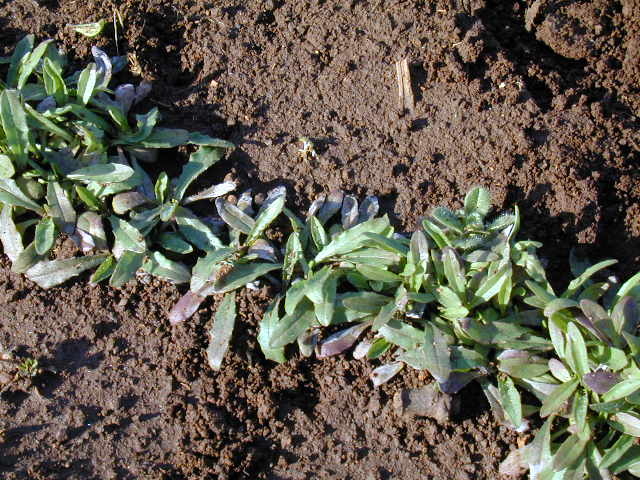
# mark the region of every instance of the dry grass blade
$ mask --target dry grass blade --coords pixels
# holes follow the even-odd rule
[[[398,86],[398,107],[401,112],[407,111],[413,114],[415,107],[415,100],[411,83],[411,77],[408,60],[407,58],[396,62],[396,74]]]

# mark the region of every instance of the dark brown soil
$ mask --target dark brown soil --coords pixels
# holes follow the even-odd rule
[[[162,106],[166,124],[197,129],[235,141],[239,148],[212,174],[218,178],[234,168],[246,186],[261,192],[281,182],[290,187],[292,207],[305,208],[317,193],[339,187],[358,194],[377,194],[400,229],[409,230],[435,204],[457,205],[469,186],[488,185],[500,206],[518,202],[524,214],[523,233],[542,242],[556,284],[566,282],[568,251],[580,243],[594,259],[612,256],[620,260],[619,275],[637,272],[640,258],[640,120],[640,5],[636,0],[558,1],[457,0],[445,1],[216,1],[128,0],[119,7],[127,27],[119,33],[119,50],[136,56],[140,74],[155,83],[152,101]],[[495,479],[499,460],[522,439],[496,425],[478,389],[463,390],[463,413],[450,424],[400,418],[390,400],[397,389],[428,381],[413,371],[376,390],[366,379],[371,365],[344,357],[323,361],[295,358],[281,367],[264,360],[255,340],[257,324],[272,293],[268,289],[242,294],[240,321],[222,372],[215,374],[204,365],[205,332],[215,307],[210,301],[186,324],[170,328],[166,316],[180,292],[159,282],[138,283],[121,290],[87,287],[81,280],[45,292],[10,272],[5,261],[0,279],[0,342],[57,370],[37,378],[39,392],[6,391],[0,402],[0,476],[7,479],[252,478],[287,479]],[[65,25],[112,17],[112,5],[106,2],[14,0],[0,6],[0,45],[8,50],[26,31],[61,41],[78,62],[87,58],[91,42],[74,34]],[[394,61],[406,57],[410,60],[417,102],[414,114],[398,112]],[[320,157],[307,163],[295,156],[301,134],[313,138]],[[97,43],[115,54],[116,46],[111,29]]]

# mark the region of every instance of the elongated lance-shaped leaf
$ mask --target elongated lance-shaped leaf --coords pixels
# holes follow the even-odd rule
[[[137,271],[142,266],[145,254],[127,250],[126,249],[118,259],[110,279],[109,285],[116,288],[122,286],[135,277]]]
[[[141,254],[146,252],[147,248],[144,236],[139,231],[126,221],[118,217],[112,215],[109,218],[115,238],[114,250],[122,251],[123,250],[134,252]]]
[[[286,360],[284,349],[284,347],[276,348],[270,348],[269,346],[279,320],[278,311],[281,301],[281,297],[277,297],[269,306],[259,324],[259,332],[257,338],[262,351],[266,359],[272,360],[278,363],[284,363]]]
[[[192,244],[201,250],[207,251],[224,247],[223,243],[216,236],[208,225],[201,220],[191,211],[183,207],[176,207],[174,219],[178,225],[181,234]]]
[[[17,229],[12,216],[12,207],[8,203],[1,206],[0,217],[0,241],[2,244],[3,250],[12,263],[16,262],[17,258],[23,252],[24,248],[21,236]]]
[[[335,355],[342,353],[353,346],[363,332],[370,326],[370,322],[364,322],[339,331],[329,337],[323,342],[320,345],[320,350],[318,354],[318,358],[322,358]]]
[[[510,265],[504,265],[492,275],[485,278],[474,295],[474,299],[471,304],[472,307],[477,306],[484,302],[487,302],[497,295],[504,284],[508,279],[510,275],[511,267]]]
[[[41,215],[43,212],[42,207],[28,197],[19,187],[13,179],[0,178],[0,203],[25,208],[33,211]]]
[[[184,264],[169,259],[159,252],[153,252],[145,261],[142,267],[144,271],[150,274],[167,280],[174,284],[189,283],[191,276],[189,269]]]
[[[584,451],[589,440],[589,437],[584,437],[580,435],[572,435],[564,441],[554,455],[553,465],[554,471],[561,471],[569,467],[578,460]]]
[[[223,150],[217,148],[207,147],[200,147],[197,151],[190,156],[189,160],[183,167],[181,174],[177,180],[174,188],[172,197],[177,201],[181,201],[189,185],[201,174],[222,158],[223,154]]]
[[[86,37],[92,38],[98,36],[102,31],[107,23],[107,20],[102,19],[97,22],[78,24],[69,25],[73,30],[82,35]]]
[[[619,335],[625,332],[633,334],[640,323],[640,310],[638,307],[638,302],[630,296],[625,296],[616,303],[611,315],[611,317],[615,331]]]
[[[540,429],[531,443],[527,447],[524,453],[524,460],[529,464],[530,474],[532,479],[540,479],[539,473],[548,470],[553,460],[551,453],[551,427],[554,419],[552,417],[547,419]]]
[[[228,347],[232,335],[236,317],[236,310],[235,293],[232,292],[225,295],[216,312],[212,327],[209,331],[210,341],[206,351],[209,365],[213,370],[219,370]]]
[[[19,70],[18,82],[17,85],[18,89],[22,89],[25,85],[27,81],[38,65],[43,56],[46,52],[49,46],[53,41],[51,38],[42,42],[21,62]]]
[[[377,197],[372,195],[366,197],[360,206],[359,210],[359,214],[358,223],[366,222],[374,218],[378,214],[379,210],[379,202]]]
[[[367,232],[378,233],[382,233],[389,225],[389,219],[385,216],[383,217],[369,220],[339,234],[317,254],[314,261],[318,263],[331,257],[341,255],[361,247],[364,240],[363,233]]]
[[[245,234],[250,234],[255,225],[254,219],[249,216],[236,206],[221,198],[217,198],[215,203],[219,215],[229,226]]]
[[[303,256],[303,251],[298,232],[293,232],[289,237],[286,243],[282,274],[284,282],[289,282],[294,272],[297,262],[302,261],[306,265]]]
[[[599,271],[617,263],[617,260],[605,260],[594,265],[586,269],[580,276],[575,279],[571,281],[567,289],[562,296],[566,298],[570,298],[574,296],[581,287],[595,274]]]
[[[370,378],[375,388],[389,381],[396,375],[401,371],[404,365],[400,362],[394,362],[392,363],[383,365],[374,369],[370,375]]]
[[[201,200],[221,197],[235,190],[237,186],[235,182],[231,181],[227,181],[212,186],[196,194],[190,196],[184,199],[181,203],[186,204]]]
[[[358,209],[358,201],[354,196],[350,195],[346,195],[343,200],[341,211],[341,221],[343,229],[346,230],[354,226],[358,223],[358,218],[359,214]]]
[[[71,278],[87,270],[97,266],[103,261],[106,255],[97,255],[74,258],[69,259],[48,261],[44,260],[37,263],[26,271],[26,276],[36,283],[42,288],[49,288],[62,283]]]
[[[34,45],[35,37],[32,33],[25,36],[18,42],[10,59],[10,64],[8,73],[6,79],[6,83],[8,87],[12,88],[17,86],[17,81],[19,69],[23,62],[28,56],[32,50]]]
[[[261,263],[250,263],[248,264],[237,264],[227,273],[218,278],[212,287],[212,293],[225,293],[234,290],[254,281],[267,273],[281,268],[283,264]]]
[[[288,314],[281,318],[274,329],[269,342],[268,348],[273,349],[281,348],[293,342],[313,324],[315,315],[314,316],[313,304],[307,299],[300,301],[292,314]]]
[[[80,74],[78,79],[77,94],[77,98],[85,105],[87,104],[93,95],[96,85],[98,77],[98,73],[95,64],[89,64]]]
[[[72,172],[67,175],[68,179],[86,182],[95,182],[102,185],[114,183],[123,182],[130,178],[134,174],[134,170],[130,166],[114,163],[104,163],[81,168]]]
[[[542,406],[540,412],[540,417],[546,417],[557,412],[563,405],[574,393],[579,383],[577,378],[573,378],[573,379],[560,385],[547,397]]]
[[[66,192],[58,182],[49,182],[47,185],[47,191],[46,196],[50,214],[60,231],[70,234],[75,230],[76,222],[76,213]]]
[[[327,195],[326,199],[322,206],[319,210],[316,216],[320,223],[324,225],[328,220],[341,210],[342,205],[344,197],[344,192],[340,190],[336,190],[331,192]]]
[[[36,226],[34,241],[36,252],[40,255],[44,255],[53,247],[55,239],[55,225],[51,217],[45,217],[40,220]]]
[[[170,312],[168,317],[171,324],[176,324],[186,320],[194,314],[205,299],[206,298],[192,291],[188,291],[185,295],[183,295],[177,303],[173,307]]]
[[[12,264],[11,271],[15,273],[24,273],[30,268],[39,262],[45,260],[44,256],[38,255],[35,249],[35,242],[32,242],[24,248],[19,254],[16,259]]]
[[[585,342],[579,330],[573,322],[568,324],[567,331],[567,348],[568,352],[567,359],[572,365],[577,374],[581,377],[589,373],[588,355]]]
[[[216,274],[224,263],[234,254],[234,250],[231,248],[221,248],[219,249],[207,252],[206,256],[198,259],[192,270],[190,286],[191,291],[196,292],[200,291],[205,285],[205,284],[214,280]]]
[[[149,202],[149,199],[144,195],[135,191],[131,191],[129,192],[123,192],[114,196],[112,202],[113,211],[118,215],[122,215],[133,209],[145,204]]]
[[[636,442],[635,438],[630,435],[622,434],[614,444],[610,448],[606,450],[598,466],[602,469],[607,469],[623,457],[623,456]]]
[[[15,173],[15,169],[10,157],[4,154],[0,154],[0,178],[3,178],[7,179],[12,177]]]
[[[26,114],[20,101],[19,94],[16,90],[11,90],[7,89],[0,93],[0,119],[9,151],[13,154],[13,157],[19,168],[27,164],[27,152],[31,144],[30,140],[29,129],[26,118]]]
[[[283,209],[287,197],[283,194],[272,201],[266,208],[261,211],[255,220],[254,225],[250,231],[247,238],[247,243],[250,244],[260,237],[273,221],[279,216]]]
[[[411,356],[412,361],[406,362],[415,368],[427,369],[437,382],[442,383],[446,382],[450,376],[452,367],[450,356],[450,349],[445,336],[439,328],[431,324],[426,324],[424,334],[424,343],[416,349],[415,354]],[[402,355],[399,359],[403,359]]]
[[[631,294],[634,291],[640,286],[640,272],[638,272],[625,282],[619,289],[616,293],[612,304],[616,304],[624,297]],[[640,301],[640,290],[635,297],[636,301]]]
[[[502,377],[501,375],[498,379],[498,389],[500,396],[500,402],[508,419],[512,424],[514,428],[518,429],[522,423],[522,407],[520,395],[516,388],[512,379],[508,376]]]
[[[450,287],[460,296],[464,299],[466,292],[466,282],[464,266],[456,251],[450,247],[445,247],[442,251],[442,257],[441,257],[443,264],[445,276],[446,277]]]

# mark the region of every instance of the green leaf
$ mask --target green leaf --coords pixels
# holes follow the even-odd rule
[[[169,183],[169,179],[167,173],[163,171],[159,175],[156,181],[154,188],[155,195],[156,199],[160,204],[164,203],[168,193]]]
[[[308,227],[312,238],[316,248],[321,249],[329,243],[329,237],[324,227],[321,223],[316,216],[312,215],[307,220]]]
[[[83,70],[80,74],[78,81],[76,97],[85,105],[88,103],[92,96],[96,87],[98,71],[95,64],[93,62]]]
[[[464,267],[456,251],[450,247],[446,247],[442,249],[441,259],[443,263],[445,277],[446,277],[450,288],[456,292],[461,298],[465,298],[466,288],[466,280]]]
[[[231,248],[221,248],[212,251],[208,251],[205,257],[200,257],[193,268],[191,276],[190,289],[192,292],[197,293],[203,289],[207,283],[214,280],[215,275],[223,264],[227,264],[230,257],[234,254],[234,250]]]
[[[12,216],[12,207],[8,204],[2,204],[0,212],[0,240],[4,252],[13,264],[17,259],[24,249],[21,236],[17,229]]]
[[[367,352],[367,359],[374,359],[378,358],[391,348],[392,344],[384,338],[378,338],[372,343]]]
[[[445,336],[441,330],[432,324],[425,325],[424,344],[418,349],[422,354],[422,360],[426,368],[433,377],[440,383],[447,381],[451,372],[450,350]]]
[[[46,254],[53,246],[55,239],[55,225],[51,217],[45,217],[36,224],[35,234],[35,238],[34,240],[36,252],[40,255]]]
[[[221,198],[217,198],[215,203],[218,213],[222,219],[226,223],[231,227],[245,234],[249,234],[255,226],[255,220],[249,216],[236,206]]]
[[[19,73],[17,85],[18,89],[22,89],[42,58],[49,46],[54,41],[51,39],[42,42],[27,56],[25,56],[23,61],[22,61],[19,69]]]
[[[424,342],[425,336],[424,332],[406,323],[395,320],[392,320],[380,328],[378,332],[388,341],[407,350],[415,349],[418,345]]]
[[[220,240],[216,237],[208,226],[189,210],[183,207],[177,207],[175,213],[175,220],[178,225],[180,233],[192,244],[203,251],[220,248],[224,246]]]
[[[617,430],[634,437],[640,437],[640,417],[638,414],[630,412],[619,412],[612,416],[608,423]]]
[[[75,137],[69,132],[52,121],[44,115],[34,109],[29,104],[23,103],[24,107],[27,114],[29,115],[31,123],[35,123],[37,127],[63,139],[69,143],[74,143]]]
[[[608,469],[612,465],[620,460],[624,455],[636,442],[635,438],[633,436],[622,434],[614,444],[610,448],[606,450],[598,466],[601,469]]]
[[[499,269],[493,274],[484,279],[480,286],[474,295],[474,299],[471,304],[472,307],[476,307],[482,303],[489,302],[501,289],[506,281],[510,278],[511,270],[511,265],[505,265]]]
[[[360,273],[370,281],[389,283],[401,282],[401,278],[396,274],[385,269],[373,266],[362,264],[356,265],[356,270]]]
[[[389,302],[380,308],[379,312],[376,316],[372,325],[372,330],[377,331],[384,325],[388,323],[394,316],[397,310],[396,303],[394,302]]]
[[[546,417],[557,412],[561,408],[565,401],[567,401],[575,391],[579,383],[578,378],[574,378],[560,385],[547,397],[542,406],[540,412],[540,417]]]
[[[355,311],[370,314],[377,314],[379,310],[393,299],[387,296],[371,292],[363,292],[349,293],[348,296],[344,296],[342,300],[343,305],[347,308]]]
[[[553,464],[554,471],[561,471],[578,461],[585,449],[589,440],[589,437],[584,437],[577,435],[571,435],[564,441],[554,455]]]
[[[554,314],[560,311],[571,308],[578,308],[579,306],[578,302],[570,299],[562,298],[556,298],[548,303],[544,310],[544,314],[548,319]]]
[[[210,341],[206,351],[209,365],[213,370],[219,370],[230,342],[234,327],[236,316],[236,310],[235,293],[232,292],[225,295],[216,312],[212,327],[209,331]]]
[[[562,297],[566,298],[570,298],[574,296],[580,288],[583,285],[596,273],[599,271],[617,263],[617,260],[607,260],[598,263],[588,268],[578,277],[571,281],[567,289]]]
[[[378,247],[383,250],[395,254],[393,258],[398,258],[399,255],[405,256],[408,253],[409,249],[406,245],[399,240],[375,233],[369,232],[365,232],[363,236],[367,239],[366,245],[371,245],[375,247]]]
[[[143,262],[143,270],[150,274],[167,280],[175,284],[188,283],[191,278],[191,271],[182,263],[170,260],[159,252],[154,252]]]
[[[289,237],[286,243],[282,274],[284,282],[289,282],[294,272],[297,262],[303,262],[303,269],[307,262],[304,262],[302,244],[301,246],[299,235],[297,232],[293,232]]]
[[[210,147],[227,148],[235,148],[234,144],[228,141],[208,136],[199,132],[191,132],[188,136],[187,142],[192,144]]]
[[[60,68],[52,62],[49,58],[45,58],[43,64],[43,81],[47,95],[53,95],[58,104],[64,104],[67,100],[68,90],[67,92],[67,87],[62,77]],[[67,105],[68,110],[77,115],[80,111],[78,108],[71,105]],[[104,122],[102,124],[108,128],[108,124]]]
[[[105,26],[108,22],[102,19],[97,22],[70,25],[71,28],[76,32],[86,37],[91,38],[95,37],[101,34]]]
[[[35,244],[36,243],[32,242],[19,253],[15,261],[14,260],[11,267],[11,271],[15,273],[25,273],[26,271],[37,263],[44,260],[44,256],[38,255],[35,249]]]
[[[617,292],[614,299],[614,304],[616,304],[624,297],[630,294],[636,287],[640,285],[640,272],[638,272],[624,283]],[[640,300],[636,295],[636,301]]]
[[[0,178],[3,178],[7,179],[12,177],[15,173],[15,169],[12,162],[10,157],[4,154],[0,154]]]
[[[576,372],[581,377],[590,372],[588,361],[587,349],[582,335],[576,325],[572,322],[568,324],[567,331],[567,353],[572,362]]]
[[[6,79],[6,83],[10,88],[17,86],[17,78],[19,69],[23,62],[28,56],[33,49],[35,37],[31,34],[25,36],[18,42],[10,59],[10,65]]]
[[[640,390],[640,378],[636,377],[631,377],[616,384],[610,389],[602,396],[602,402],[610,402],[624,398]]]
[[[360,249],[344,254],[339,259],[356,264],[362,264],[381,267],[382,266],[389,266],[398,264],[400,261],[400,255],[389,251],[377,248],[360,248]]]
[[[507,376],[498,376],[498,390],[500,394],[500,402],[509,420],[516,429],[519,428],[522,423],[522,407],[520,395],[516,388],[512,379]]]
[[[140,142],[141,146],[146,148],[159,149],[173,148],[187,143],[189,139],[189,134],[188,130],[163,128],[156,127],[149,136]]]
[[[48,204],[49,213],[59,230],[70,235],[75,229],[77,218],[76,213],[66,192],[58,182],[48,182],[47,187],[46,197]]]
[[[259,332],[257,338],[263,353],[266,359],[274,361],[278,363],[284,363],[286,360],[284,347],[276,348],[270,348],[270,344],[274,334],[276,331],[276,327],[279,321],[278,311],[281,300],[281,297],[277,297],[275,301],[270,304],[259,324]]]
[[[259,238],[274,220],[280,215],[283,210],[286,198],[284,194],[278,196],[265,208],[260,212],[255,220],[255,224],[249,233],[246,242],[249,244]]]
[[[172,196],[177,202],[181,201],[189,185],[201,174],[222,158],[223,152],[221,149],[209,147],[200,147],[195,153],[191,154],[188,162],[183,166],[182,171],[179,177],[176,181]]]
[[[379,218],[371,219],[357,225],[335,236],[315,257],[315,262],[318,263],[335,256],[338,256],[356,250],[362,246],[366,239],[363,235],[366,232],[381,233],[390,225],[387,216]]]
[[[184,255],[188,254],[193,252],[193,247],[187,242],[183,238],[179,233],[171,232],[162,232],[158,237],[158,242],[161,247],[165,250]]]
[[[13,154],[14,158],[17,162],[17,166],[21,167],[27,164],[27,152],[31,144],[29,133],[29,129],[26,118],[26,114],[21,104],[18,91],[6,89],[0,93],[0,119],[9,151]]]
[[[436,225],[432,222],[427,219],[424,219],[422,225],[424,230],[433,240],[439,248],[443,248],[451,245],[451,242],[441,228]]]
[[[142,266],[145,254],[127,250],[125,250],[119,259],[118,259],[110,279],[109,285],[112,287],[117,288],[124,285],[133,278],[140,267]]]
[[[551,417],[545,421],[545,422],[536,435],[533,441],[529,444],[525,450],[524,457],[532,472],[539,472],[546,471],[552,462],[551,447],[551,434],[550,434],[552,423],[554,419]]]
[[[105,257],[105,255],[94,255],[89,256],[59,260],[48,261],[44,260],[37,263],[26,271],[26,276],[31,280],[38,284],[41,288],[48,288],[60,284],[73,277],[89,269],[99,265]]]
[[[573,399],[571,416],[576,426],[578,432],[584,431],[587,426],[586,419],[587,421],[588,401],[589,401],[587,392],[581,390],[577,392]]]
[[[105,280],[111,276],[115,268],[116,262],[114,255],[110,255],[106,257],[91,277],[90,282],[92,284],[96,284],[101,282]]]
[[[142,254],[146,253],[147,247],[144,236],[139,231],[126,221],[113,215],[109,217],[115,239],[114,250],[120,249]]]
[[[213,293],[225,293],[242,287],[248,283],[255,281],[258,278],[274,270],[281,269],[282,264],[262,263],[251,263],[249,264],[237,264],[225,275],[217,280],[213,288]]]
[[[0,203],[25,208],[33,211],[41,215],[43,214],[42,208],[25,194],[22,191],[13,179],[0,178]]]
[[[293,342],[311,326],[315,318],[313,305],[310,301],[305,299],[297,304],[294,313],[286,315],[278,322],[273,331],[271,337],[268,347],[270,349],[276,349],[281,348]]]
[[[478,212],[482,217],[486,216],[491,208],[491,196],[489,191],[482,187],[475,187],[466,194],[464,202],[464,211],[466,216],[474,212]]]
[[[134,174],[134,170],[130,166],[114,163],[107,163],[103,164],[98,164],[78,169],[68,174],[67,177],[72,180],[87,182],[95,182],[102,185],[106,184],[123,182],[128,179]]]

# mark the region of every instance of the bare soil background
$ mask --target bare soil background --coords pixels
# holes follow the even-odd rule
[[[245,187],[261,193],[280,183],[290,187],[289,206],[305,209],[316,194],[340,187],[357,195],[376,194],[400,230],[412,230],[422,216],[439,203],[456,207],[471,185],[488,185],[499,206],[518,202],[523,212],[523,235],[544,242],[553,280],[558,286],[567,281],[569,249],[578,244],[594,259],[613,257],[622,261],[615,272],[624,277],[638,270],[640,257],[640,82],[640,3],[636,0],[553,1],[467,0],[436,1],[174,1],[118,2],[53,0],[17,0],[0,3],[0,45],[7,53],[25,32],[57,39],[79,64],[88,60],[92,43],[117,54],[112,29],[95,41],[74,34],[66,25],[111,18],[117,5],[126,23],[116,47],[136,60],[134,81],[143,78],[155,82],[150,102],[161,107],[166,125],[200,130],[235,142],[239,147],[208,175],[214,179],[233,170]],[[214,301],[210,301],[187,323],[170,328],[166,315],[181,292],[160,282],[134,283],[121,290],[87,286],[81,279],[47,291],[12,273],[4,259],[0,276],[0,342],[59,371],[38,377],[40,395],[11,390],[0,397],[0,476],[9,479],[390,479],[495,479],[500,459],[521,440],[495,423],[479,390],[471,386],[462,392],[462,413],[444,426],[428,419],[408,420],[395,414],[390,398],[401,387],[422,385],[429,378],[409,371],[377,390],[366,379],[371,366],[348,356],[321,361],[294,357],[281,367],[264,360],[255,339],[257,324],[273,292],[267,287],[241,295],[241,314],[223,372],[210,372],[203,357]],[[406,57],[410,60],[417,103],[413,115],[398,112],[394,61]],[[301,134],[313,138],[320,156],[314,163],[300,160],[296,154]],[[164,157],[164,167],[171,171],[186,157],[180,153]]]

